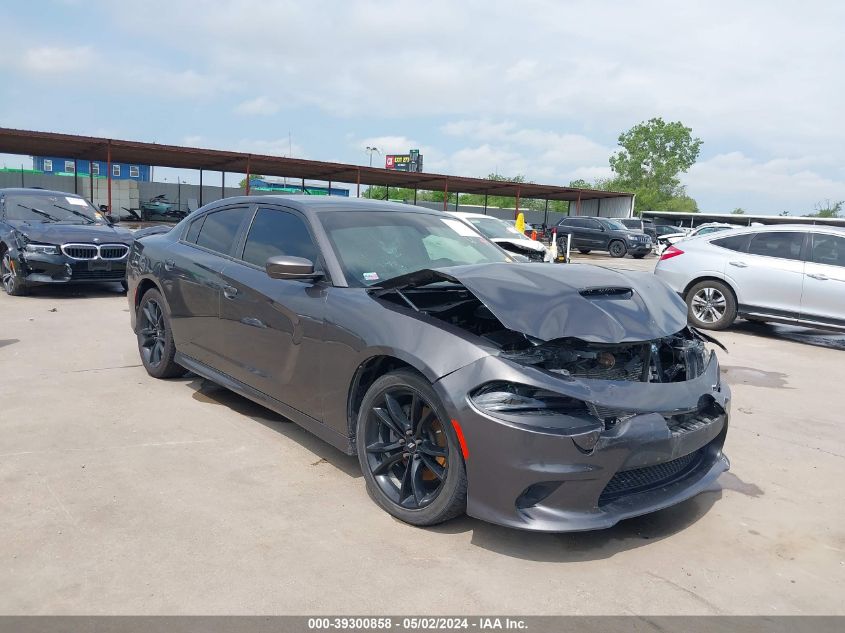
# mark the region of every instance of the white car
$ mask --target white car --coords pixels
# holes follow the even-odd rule
[[[527,257],[529,261],[542,262],[552,262],[552,254],[548,247],[538,241],[531,239],[519,231],[510,223],[492,216],[480,214],[454,211],[448,211],[446,212],[468,224],[484,236],[508,252]]]
[[[735,225],[715,222],[713,223],[706,223],[699,226],[692,230],[684,229],[680,229],[678,232],[659,235],[657,239],[658,243],[658,250],[661,251],[667,247],[676,243],[690,238],[726,230],[739,228]]]
[[[697,328],[717,330],[729,327],[737,316],[756,321],[774,321],[827,329],[845,331],[845,228],[816,225],[780,225],[744,228],[692,238],[668,247],[663,253],[655,268],[655,275],[667,283],[686,300],[689,322]]]

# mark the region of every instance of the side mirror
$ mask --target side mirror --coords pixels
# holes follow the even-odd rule
[[[265,264],[265,269],[268,276],[274,279],[309,279],[316,280],[323,277],[324,273],[314,271],[314,265],[310,260],[303,258],[288,256],[275,256],[268,258]]]

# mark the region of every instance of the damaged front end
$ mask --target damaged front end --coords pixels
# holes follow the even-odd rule
[[[532,270],[526,285],[503,291],[463,270],[426,276],[398,286],[373,290],[378,296],[475,335],[492,353],[438,380],[434,387],[463,428],[470,454],[484,454],[484,460],[466,459],[469,488],[467,513],[489,521],[532,530],[565,531],[608,527],[623,519],[667,507],[702,492],[730,465],[722,450],[728,423],[731,390],[721,383],[718,359],[707,345],[717,341],[687,326],[683,304],[658,282],[589,268],[586,286],[573,283],[577,276],[565,279],[554,296],[544,302],[545,283],[535,306],[528,302],[527,286],[538,280]],[[511,269],[562,269],[523,265]],[[543,338],[552,331],[561,335]],[[542,270],[541,275],[560,275]]]

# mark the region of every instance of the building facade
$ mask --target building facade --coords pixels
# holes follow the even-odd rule
[[[33,169],[47,174],[60,175],[73,175],[76,171],[80,175],[99,177],[108,177],[108,163],[104,161],[91,161],[80,159],[75,160],[67,158],[50,156],[33,156]],[[147,182],[152,181],[152,168],[148,165],[136,165],[125,163],[111,162],[111,175],[113,180],[133,180]]]

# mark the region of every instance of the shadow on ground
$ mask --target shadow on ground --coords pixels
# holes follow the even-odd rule
[[[740,320],[728,331],[743,333],[758,337],[784,340],[832,349],[845,350],[845,333],[840,333],[823,330],[780,324],[756,322]]]
[[[26,299],[57,300],[69,298],[85,298],[112,297],[125,294],[119,282],[97,283],[50,284],[38,285],[30,287]]]
[[[611,528],[597,531],[559,534],[535,533],[497,526],[464,516],[441,525],[423,529],[433,533],[452,534],[471,532],[471,544],[507,556],[526,560],[554,562],[574,562],[607,559],[618,553],[634,549],[671,536],[686,529],[702,518],[721,497],[724,488],[755,498],[763,494],[757,486],[741,481],[731,473],[725,473],[711,489],[679,505],[641,517],[626,520]],[[239,395],[202,378],[189,374],[183,381],[193,392],[192,398],[201,402],[227,407],[258,422],[302,446],[314,454],[319,462],[327,463],[355,479],[363,479],[357,458],[343,453],[283,417]],[[381,512],[374,503],[372,512]]]

